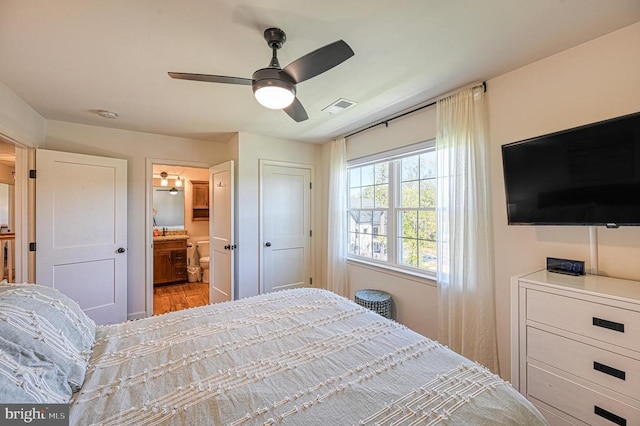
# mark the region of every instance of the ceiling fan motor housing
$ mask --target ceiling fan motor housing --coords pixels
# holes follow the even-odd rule
[[[284,31],[278,28],[269,28],[264,31],[264,38],[270,48],[274,49],[280,49],[286,41],[286,35]]]
[[[289,90],[295,95],[296,93],[296,83],[285,73],[281,72],[281,70],[276,68],[264,68],[254,72],[252,78],[253,82],[252,86],[254,94],[260,88],[271,86],[280,87]]]

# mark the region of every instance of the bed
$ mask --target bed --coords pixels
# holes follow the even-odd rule
[[[505,424],[534,425],[547,423],[529,402],[495,374],[439,344],[342,297],[321,289],[301,289],[281,291],[236,301],[200,307],[111,326],[96,327],[71,300],[50,288],[33,285],[0,286],[0,402],[70,403],[70,425],[100,424],[105,425],[315,425],[485,425]],[[12,380],[7,370],[20,371]]]

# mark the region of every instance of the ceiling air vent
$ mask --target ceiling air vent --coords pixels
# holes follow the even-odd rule
[[[328,106],[321,110],[333,115],[341,112],[357,104],[356,102],[352,101],[342,98],[340,98]]]

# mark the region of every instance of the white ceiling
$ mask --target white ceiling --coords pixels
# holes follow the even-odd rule
[[[240,131],[311,142],[324,142],[468,83],[491,78],[628,25],[640,21],[640,0],[284,0],[55,0],[0,0],[0,80],[47,119],[209,140],[227,141],[230,133]],[[268,66],[271,53],[262,36],[264,28],[278,26],[287,33],[287,42],[278,54],[282,67],[310,51],[342,38],[355,50],[355,56],[328,72],[298,85],[298,97],[311,117],[306,122],[296,123],[283,112],[264,109],[254,99],[250,87],[169,79],[167,71],[213,74],[250,78],[255,70]],[[333,117],[320,110],[340,97],[355,101],[359,104]],[[119,113],[117,120],[102,119],[94,113],[101,108]]]

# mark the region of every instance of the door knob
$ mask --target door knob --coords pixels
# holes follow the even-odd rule
[[[125,248],[120,247],[120,248],[117,249],[117,253],[124,253],[126,251]]]
[[[266,242],[265,245],[266,247],[270,247],[271,245],[271,243],[270,242]]]

